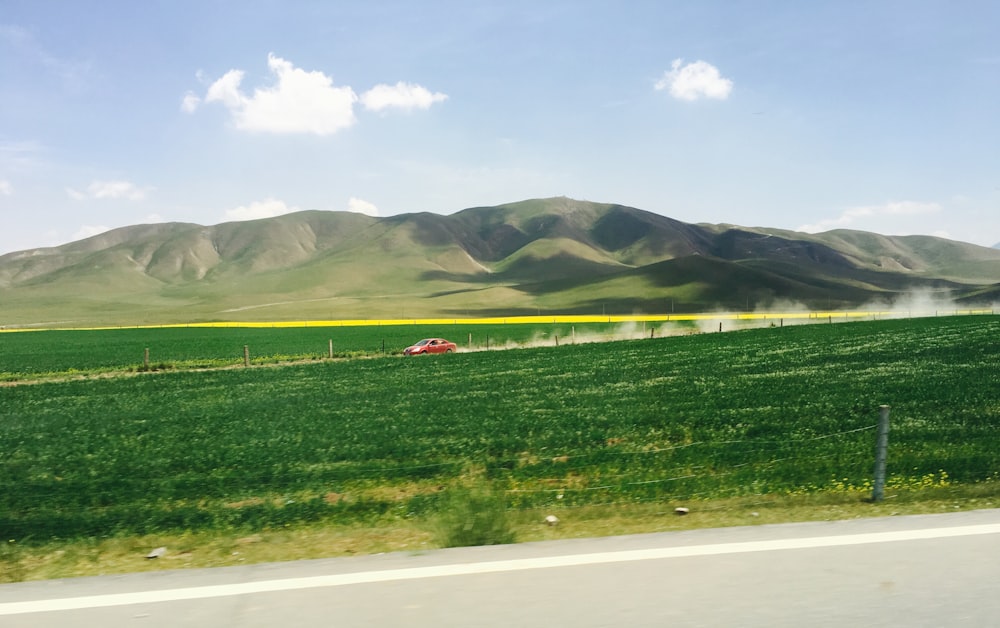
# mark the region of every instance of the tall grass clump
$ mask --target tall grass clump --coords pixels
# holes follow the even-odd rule
[[[450,489],[443,500],[437,517],[434,522],[436,539],[442,547],[459,547],[507,544],[515,542],[515,534],[509,521],[504,497],[502,493],[495,491],[485,482],[471,485],[462,485]]]

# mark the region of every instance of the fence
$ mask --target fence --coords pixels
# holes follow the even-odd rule
[[[186,474],[171,477],[117,478],[103,489],[93,485],[84,491],[73,483],[6,487],[8,507],[0,520],[4,538],[67,538],[105,534],[112,530],[147,533],[176,529],[280,526],[326,519],[351,521],[396,511],[406,517],[434,511],[442,488],[467,479],[470,471],[505,495],[509,509],[527,509],[558,506],[566,508],[602,504],[656,502],[828,491],[850,492],[857,495],[874,487],[873,500],[881,499],[885,483],[887,430],[874,425],[802,439],[691,442],[658,449],[608,451],[538,460],[502,457],[473,461],[462,459],[415,465],[357,465],[313,473],[235,473],[227,477],[203,477]],[[406,499],[377,497],[392,492],[392,486],[424,486]],[[888,407],[882,407],[880,424],[888,421]],[[875,477],[868,474],[875,459]],[[877,430],[877,447],[870,436]]]

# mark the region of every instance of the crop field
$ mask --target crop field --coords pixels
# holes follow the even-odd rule
[[[316,357],[310,362],[200,371],[181,370],[0,386],[0,534],[20,542],[203,529],[264,529],[320,521],[362,521],[423,516],[433,512],[450,488],[469,481],[489,483],[512,508],[568,508],[592,504],[837,491],[870,492],[878,407],[892,405],[887,490],[997,479],[1000,462],[1000,316],[982,315],[762,328],[724,333],[704,333],[596,343],[554,343],[554,336],[572,337],[573,328],[519,326],[428,328],[118,330],[0,334],[1,370],[9,380],[31,373],[63,373],[139,364],[147,346],[156,361],[209,361],[231,354],[241,363],[243,345],[255,346],[254,355]],[[384,336],[387,354],[424,335],[443,335],[465,345],[468,333],[524,343],[548,333],[540,347],[425,357],[324,360],[330,339],[342,350],[379,356]]]
[[[0,328],[0,382],[72,374],[102,373],[112,371],[208,368],[243,364],[245,359],[256,365],[327,358],[371,357],[397,354],[420,338],[442,336],[457,343],[461,352],[659,337],[704,332],[811,323],[886,319],[910,312],[852,311],[842,312],[729,313],[644,316],[526,316],[509,318],[475,319],[311,321],[255,323],[202,323],[129,328],[24,330]],[[992,314],[989,310],[954,311],[956,316]]]
[[[442,336],[457,343],[461,351],[523,346],[567,344],[576,341],[610,340],[641,337],[646,329],[645,323],[517,324],[470,324],[449,322],[440,324],[317,326],[286,326],[224,327],[206,326],[108,329],[96,330],[48,330],[0,334],[0,381],[12,381],[36,376],[128,370],[143,366],[147,348],[151,367],[198,368],[243,364],[245,346],[252,364],[266,364],[287,361],[320,359],[332,356],[338,358],[367,357],[400,354],[404,348],[422,338]],[[693,329],[675,324],[676,329]]]

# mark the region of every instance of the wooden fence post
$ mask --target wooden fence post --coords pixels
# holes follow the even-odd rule
[[[874,474],[874,480],[872,501],[877,502],[884,499],[884,489],[886,477],[886,468],[889,427],[889,418],[890,406],[886,405],[881,405],[880,410],[877,431],[876,456]]]
[[[249,351],[248,345],[244,345],[244,366],[248,368],[250,364]]]
[[[144,353],[144,369],[148,370],[149,368],[150,352],[149,348],[145,348]]]

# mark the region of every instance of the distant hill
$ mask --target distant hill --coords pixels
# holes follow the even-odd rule
[[[816,234],[735,225],[689,224],[631,207],[579,201],[561,197],[466,209],[448,216],[419,213],[380,218],[345,212],[305,211],[267,219],[205,226],[183,222],[125,227],[62,246],[0,255],[0,325],[124,325],[212,320],[286,320],[364,318],[454,317],[551,313],[652,313],[759,308],[792,302],[819,308],[852,307],[873,300],[888,302],[914,290],[973,304],[995,302],[1000,278],[1000,250],[928,236],[891,237],[845,229]]]

